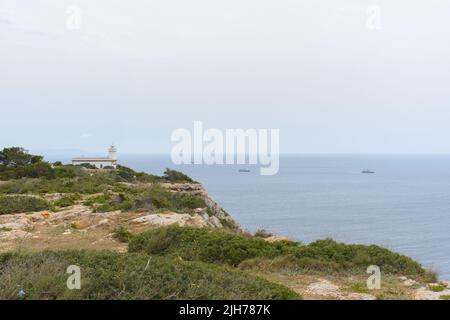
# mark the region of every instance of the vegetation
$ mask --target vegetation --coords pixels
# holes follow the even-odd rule
[[[72,206],[87,195],[100,194],[85,201],[84,204],[91,206],[97,212],[121,211],[144,209],[165,209],[177,212],[185,212],[193,209],[206,207],[204,200],[198,197],[185,193],[173,193],[159,185],[165,182],[194,182],[191,178],[178,171],[167,169],[162,177],[136,171],[120,165],[114,170],[86,170],[96,168],[88,164],[83,164],[79,166],[63,165],[60,161],[53,164],[45,162],[41,156],[29,154],[27,150],[17,147],[3,149],[0,153],[0,181],[0,195],[24,195],[20,196],[3,198],[0,203],[0,213],[9,213],[28,212],[55,208],[62,208]],[[60,193],[64,195],[61,199],[51,203],[36,197],[25,197],[26,194],[38,196],[50,193]]]
[[[165,209],[177,212],[189,211],[191,209],[202,208],[206,207],[206,203],[202,198],[185,193],[173,193],[158,185],[155,185],[144,188],[129,188],[124,192],[116,194],[106,192],[103,194],[85,201],[84,204],[93,208],[95,212],[106,212],[118,210],[126,211],[130,210],[147,209],[145,210],[161,209]]]
[[[440,284],[435,284],[429,285],[429,289],[434,292],[441,292],[445,290],[446,288],[446,286],[442,284],[438,283]]]
[[[264,238],[268,238],[274,235],[272,233],[268,231],[263,229],[260,229],[256,231],[254,235],[256,237],[266,239]]]
[[[78,194],[70,194],[62,196],[59,200],[58,200],[53,203],[55,206],[60,207],[67,207],[71,206],[75,204],[77,200],[81,199],[81,196]]]
[[[201,262],[187,262],[166,257],[150,257],[140,254],[122,254],[109,252],[67,251],[53,252],[46,251],[32,254],[16,253],[0,254],[0,299],[19,299],[19,290],[23,290],[25,294],[21,299],[180,299],[299,299],[300,297],[288,288],[267,281],[238,270],[223,266],[208,265]],[[81,270],[81,290],[68,290],[66,284],[68,276],[66,270],[69,265],[78,265]]]
[[[178,171],[169,169],[167,167],[163,175],[163,179],[169,182],[174,183],[180,183],[186,182],[190,183],[194,183],[196,182],[186,175]]]
[[[121,242],[129,242],[132,236],[132,234],[125,226],[121,225],[120,225],[116,227],[113,232],[113,238]]]
[[[378,265],[386,273],[407,275],[417,278],[421,278],[430,276],[418,263],[407,257],[377,246],[351,245],[339,243],[329,239],[317,241],[307,245],[301,245],[294,242],[286,241],[270,243],[260,239],[217,230],[175,227],[171,226],[147,231],[130,239],[129,252],[143,252],[154,255],[179,256],[186,260],[238,266],[243,269],[254,269],[269,268],[273,271],[287,269],[300,272],[318,271],[330,273],[347,272],[365,272],[368,265]]]
[[[65,184],[77,183],[79,179],[91,177],[95,180],[102,180],[107,179],[111,185],[122,182],[136,183],[139,182],[147,183],[152,182],[181,182],[196,183],[191,178],[180,172],[167,168],[162,177],[160,177],[142,172],[137,172],[124,166],[118,166],[116,170],[96,170],[96,173],[88,172],[84,169],[97,169],[88,163],[75,166],[69,165],[64,165],[60,162],[55,162],[53,165],[43,160],[42,156],[29,154],[28,151],[20,147],[12,147],[10,148],[4,148],[0,153],[0,180],[15,180],[25,178],[37,178],[40,185],[43,183],[56,189],[59,185],[53,181],[50,182],[46,180],[58,180],[66,178]],[[79,192],[79,190],[70,190],[73,192]],[[85,189],[88,194],[90,189]],[[39,190],[30,190],[34,192]]]
[[[4,214],[21,213],[38,211],[47,210],[51,208],[50,203],[42,199],[36,197],[30,196],[0,196],[0,215]]]
[[[25,291],[24,299],[295,299],[300,297],[285,287],[276,285],[251,274],[257,274],[272,280],[271,276],[280,278],[276,281],[287,284],[280,279],[284,275],[344,275],[352,281],[345,283],[345,290],[357,293],[368,293],[364,286],[367,266],[378,265],[384,274],[383,279],[398,279],[397,274],[425,282],[436,282],[436,275],[426,272],[416,261],[378,246],[348,245],[328,239],[318,241],[305,245],[290,241],[280,241],[271,243],[264,240],[273,235],[265,230],[258,230],[254,236],[216,229],[181,227],[174,226],[152,229],[134,236],[125,225],[119,225],[114,229],[103,230],[112,244],[119,245],[108,237],[112,231],[113,239],[128,244],[129,253],[121,254],[110,252],[68,251],[30,253],[14,252],[0,255],[0,298],[16,299],[21,288]],[[13,147],[0,150],[0,214],[6,214],[59,209],[81,203],[92,208],[93,212],[130,211],[168,211],[193,214],[197,208],[205,208],[209,216],[214,216],[213,210],[207,206],[203,198],[188,193],[169,190],[163,183],[197,183],[183,173],[168,168],[161,177],[120,166],[106,170],[95,169],[89,165],[76,166],[45,162],[41,156],[32,155],[22,148]],[[66,285],[66,267],[73,264],[82,267],[82,290],[68,291]],[[392,281],[391,287],[379,293],[380,297],[389,298],[404,294]],[[219,219],[225,229],[238,230],[231,219]],[[79,220],[70,221],[70,227],[75,230],[84,227]],[[445,287],[440,284],[429,285],[430,290],[437,292],[444,291]],[[7,232],[13,229],[2,227],[0,231]],[[46,199],[57,198],[56,202],[44,200],[44,194]],[[125,220],[117,223],[129,223]]]
[[[285,247],[293,246],[293,243],[286,244],[284,243],[271,244],[263,240],[259,239],[248,238],[240,235],[208,229],[189,228],[173,227],[159,228],[145,232],[132,238],[129,245],[130,252],[144,252],[150,254],[168,254],[176,256],[180,256],[184,259],[193,261],[196,260],[213,263],[227,264],[236,266],[246,259],[257,257],[274,257],[282,254]]]
[[[75,166],[84,168],[88,169],[95,170],[98,168],[96,166],[89,163],[82,163],[78,165]]]
[[[44,159],[40,156],[30,155],[26,149],[19,147],[12,147],[10,148],[4,148],[0,153],[0,165],[7,168],[16,168],[16,167],[28,165],[40,162]]]

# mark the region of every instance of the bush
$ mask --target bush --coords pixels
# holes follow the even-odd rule
[[[97,174],[93,175],[81,175],[74,178],[61,178],[50,180],[44,178],[34,179],[26,179],[12,180],[2,184],[0,184],[0,193],[15,194],[25,194],[30,193],[34,194],[49,193],[70,193],[91,194],[104,192],[113,189],[115,184],[114,178],[106,174]]]
[[[70,195],[65,195],[58,200],[53,203],[55,206],[62,207],[68,207],[74,205],[78,199],[79,200],[81,198],[79,194],[68,194]]]
[[[116,179],[117,181],[128,182],[157,182],[162,180],[160,177],[142,172],[137,172],[130,168],[123,166],[119,165],[118,164],[116,172],[115,170]]]
[[[240,265],[244,268],[252,268],[267,269],[270,263],[272,269],[293,270],[313,272],[366,272],[367,267],[371,265],[378,265],[384,273],[407,275],[414,278],[432,279],[433,275],[428,273],[416,262],[410,258],[377,246],[351,245],[339,243],[329,239],[317,241],[307,245],[300,245],[294,242],[284,241],[270,243],[258,238],[229,233],[214,229],[202,229],[171,226],[147,231],[132,238],[129,243],[129,252],[143,252],[155,255],[168,255],[179,256],[187,260],[197,260],[210,263],[227,264],[234,266]]]
[[[254,235],[255,237],[264,238],[268,238],[274,235],[272,233],[268,231],[263,229],[260,229],[256,231]]]
[[[22,165],[11,168],[4,168],[0,173],[0,177],[5,180],[18,179],[26,177],[31,178],[37,178],[44,177],[48,179],[55,179],[55,173],[53,169],[49,163],[40,161],[42,162],[33,163],[26,165]]]
[[[185,193],[173,193],[162,187],[155,185],[155,186],[144,188],[131,188],[122,193],[115,195],[106,193],[103,195],[85,201],[84,204],[92,207],[97,212],[106,212],[120,210],[125,211],[130,210],[147,209],[145,210],[161,209],[165,209],[177,212],[183,212],[190,209],[203,208],[207,206],[204,200],[196,196]]]
[[[89,163],[82,163],[78,165],[75,166],[78,167],[84,168],[88,169],[95,170],[98,168],[96,166]]]
[[[316,241],[306,246],[301,246],[296,250],[295,255],[301,258],[305,257],[318,259],[335,262],[344,269],[349,269],[353,268],[359,270],[364,270],[371,265],[378,265],[384,272],[396,274],[399,273],[406,275],[425,275],[425,270],[416,262],[410,258],[390,251],[390,250],[374,245],[367,246],[365,245],[351,245],[340,243],[330,239]]]
[[[429,289],[434,292],[441,292],[445,290],[446,288],[446,286],[442,284],[431,284],[433,285],[429,285]]]
[[[178,171],[169,169],[170,168],[166,168],[162,178],[167,181],[174,183],[198,183],[196,182],[188,176]]]
[[[2,214],[21,213],[38,211],[47,210],[51,208],[50,204],[46,201],[42,199],[36,197],[30,196],[0,196],[0,215]]]
[[[122,254],[110,252],[70,251],[61,251],[57,252],[46,251],[32,254],[14,253],[0,254],[0,299],[18,299],[18,290],[23,289],[25,293],[24,299],[88,299],[92,300],[113,299],[227,299],[253,299],[257,300],[278,299],[300,299],[298,295],[288,288],[267,281],[238,270],[234,270],[228,267],[210,265],[199,262],[186,262],[175,259],[160,257],[149,257],[145,255],[135,254]],[[70,265],[78,265],[81,269],[81,290],[68,290],[66,285],[67,279],[66,269]]]
[[[121,242],[127,242],[131,239],[132,235],[130,231],[124,226],[122,225],[120,225],[116,227],[113,232],[113,238]]]
[[[243,260],[256,257],[268,257],[272,258],[284,253],[293,244],[283,243],[276,243],[272,244],[260,239],[249,238],[239,235],[222,231],[209,229],[185,228],[170,226],[171,227],[160,228],[148,231],[133,237],[129,244],[129,252],[144,252],[150,254],[169,254],[182,257],[187,260],[198,260],[211,263],[223,263],[235,266],[239,265]]]
[[[76,167],[72,166],[73,165],[61,166],[57,166],[53,165],[55,166],[53,169],[55,178],[74,178],[77,174]]]

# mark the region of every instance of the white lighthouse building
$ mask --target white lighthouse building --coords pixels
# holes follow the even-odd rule
[[[73,158],[72,160],[72,164],[75,165],[89,164],[94,166],[100,169],[107,168],[111,168],[109,167],[116,168],[117,166],[117,150],[115,146],[111,144],[111,146],[108,150],[108,156],[106,157],[81,157]]]

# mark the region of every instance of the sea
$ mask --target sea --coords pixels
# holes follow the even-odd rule
[[[261,176],[259,165],[173,165],[169,156],[155,155],[125,155],[120,157],[120,163],[135,169],[155,174],[162,174],[166,167],[182,171],[203,184],[212,198],[217,202],[241,225],[242,229],[252,232],[263,229],[306,244],[319,239],[331,238],[342,243],[377,244],[411,257],[438,274],[441,279],[450,279],[450,156],[337,155],[286,155],[281,157],[279,174],[272,176]],[[372,170],[374,174],[363,174],[362,170]],[[239,169],[249,169],[251,172],[239,172]]]

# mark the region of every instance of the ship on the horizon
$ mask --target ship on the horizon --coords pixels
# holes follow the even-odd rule
[[[373,174],[376,172],[369,170],[363,170],[362,173],[365,174]]]

